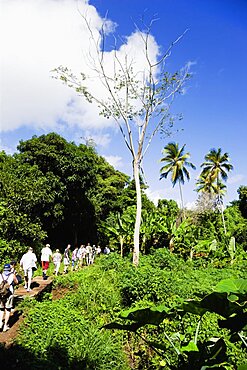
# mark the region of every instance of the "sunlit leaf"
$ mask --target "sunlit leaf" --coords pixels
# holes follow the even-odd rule
[[[247,294],[247,279],[226,279],[221,281],[216,285],[215,290],[217,292],[234,293]]]
[[[192,341],[191,341],[187,344],[189,345],[183,346],[180,348],[180,351],[185,352],[198,352],[199,350],[196,344]]]

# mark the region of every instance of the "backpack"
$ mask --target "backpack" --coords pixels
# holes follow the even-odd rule
[[[4,301],[8,299],[8,298],[11,294],[10,287],[10,285],[7,280],[5,280],[4,281],[3,276],[1,273],[2,277],[3,280],[2,281],[0,284],[0,299]]]

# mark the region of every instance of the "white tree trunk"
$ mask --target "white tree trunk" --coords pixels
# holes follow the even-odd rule
[[[179,180],[179,189],[180,193],[181,203],[182,211],[183,219],[185,219],[185,215],[184,204],[183,200],[182,191],[181,183]]]
[[[136,216],[134,234],[134,239],[133,260],[133,264],[138,267],[139,261],[139,238],[140,234],[141,214],[142,209],[141,190],[140,182],[139,169],[139,164],[137,160],[133,160],[133,168],[134,176],[136,191]]]
[[[225,236],[227,233],[225,222],[224,215],[223,204],[221,204],[220,208],[222,219],[224,231]]]
[[[123,256],[123,249],[124,239],[121,235],[120,238],[120,252],[122,258]]]

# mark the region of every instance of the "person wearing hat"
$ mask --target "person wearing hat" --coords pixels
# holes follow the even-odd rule
[[[20,266],[23,268],[24,272],[25,284],[24,288],[27,289],[28,292],[31,291],[31,283],[33,271],[33,268],[37,267],[36,266],[37,258],[35,254],[33,251],[32,247],[30,247],[27,252],[22,257],[20,261]]]
[[[14,284],[18,284],[18,281],[14,272],[11,271],[11,265],[9,264],[5,264],[4,267],[3,271],[0,275],[0,284],[4,281],[8,283],[9,285],[9,289],[10,293],[6,299],[1,299],[0,297],[0,329],[3,327],[3,331],[5,332],[5,331],[9,330],[9,328],[8,324],[11,310],[13,306],[14,292]],[[5,313],[4,326],[4,328],[3,325],[3,321],[4,315]]]

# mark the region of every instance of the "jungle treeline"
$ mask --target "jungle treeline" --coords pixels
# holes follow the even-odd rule
[[[136,196],[134,183],[128,175],[114,169],[103,157],[98,154],[92,145],[77,144],[67,141],[56,133],[51,133],[20,142],[16,153],[8,156],[3,150],[0,154],[0,238],[1,245],[0,258],[2,263],[10,258],[18,259],[29,245],[38,253],[46,241],[54,248],[64,249],[68,242],[74,246],[88,243],[106,245],[123,255],[130,254],[133,244]],[[153,248],[164,247],[186,259],[201,256],[207,258],[212,256],[232,261],[238,255],[243,255],[246,250],[247,240],[247,186],[241,186],[238,191],[239,198],[224,210],[225,228],[222,222],[222,216],[213,196],[204,192],[198,198],[196,210],[182,212],[174,200],[159,200],[157,207],[145,194],[145,185],[142,180],[142,201],[143,205],[140,238],[141,253],[148,254]]]

